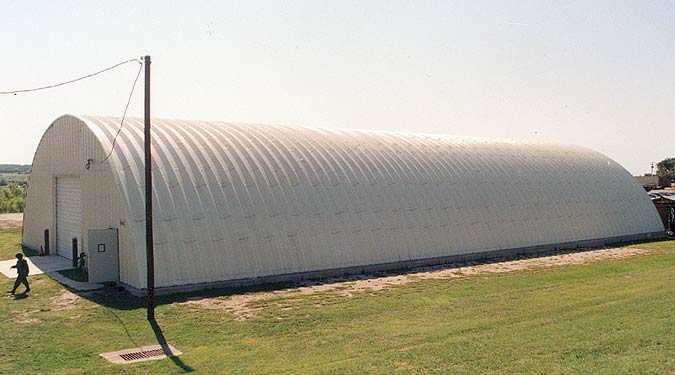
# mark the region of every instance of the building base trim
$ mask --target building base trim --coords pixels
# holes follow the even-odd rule
[[[654,232],[587,240],[573,241],[564,243],[485,251],[395,262],[383,263],[313,271],[239,279],[161,287],[155,289],[155,295],[163,295],[192,292],[209,289],[226,288],[238,288],[264,284],[289,283],[315,279],[330,278],[369,273],[399,271],[428,266],[473,261],[482,261],[502,257],[509,257],[521,255],[529,255],[561,250],[596,248],[605,246],[644,240],[655,240],[667,238],[665,231]],[[147,293],[147,289],[139,289],[129,285],[124,285],[131,294],[144,297]]]

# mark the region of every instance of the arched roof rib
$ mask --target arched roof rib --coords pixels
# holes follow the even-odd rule
[[[153,123],[153,153],[156,235],[158,243],[169,256],[158,259],[158,266],[184,283],[257,277],[444,256],[456,254],[543,245],[660,231],[660,224],[647,197],[621,166],[602,155],[581,147],[429,135],[351,130],[312,129],[232,123],[155,119]],[[128,217],[137,224],[144,220],[143,189],[143,122],[138,119],[128,119],[118,138],[110,160]],[[81,117],[108,150],[120,124],[114,118]],[[143,228],[131,229],[139,251],[144,250]],[[204,273],[184,265],[192,260],[203,264]]]

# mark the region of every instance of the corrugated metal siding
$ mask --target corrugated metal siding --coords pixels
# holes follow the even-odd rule
[[[175,120],[153,120],[153,161],[157,287],[263,276],[426,258],[655,232],[662,229],[657,213],[645,193],[624,168],[602,155],[579,147],[386,132],[316,129]],[[121,268],[124,282],[142,289],[145,285],[144,183],[143,178],[143,125],[140,119],[127,120],[108,164],[93,164],[117,184],[118,192],[107,192],[120,206],[109,211],[101,223],[120,217],[128,217],[128,223],[121,228]],[[82,117],[94,138],[92,160],[102,160],[101,150],[109,150],[119,121],[111,118]],[[92,207],[98,207],[97,200],[83,202],[83,218]],[[85,200],[85,178],[92,170],[81,172]],[[73,117],[64,117],[61,122],[81,121]]]
[[[42,137],[32,163],[34,169],[30,176],[24,215],[23,241],[26,246],[36,249],[43,245],[43,237],[44,229],[50,229],[51,250],[54,255],[56,246],[56,180],[61,177],[79,177],[80,186],[81,226],[80,248],[86,250],[88,246],[86,232],[91,229],[119,228],[119,236],[120,248],[132,249],[126,218],[125,210],[120,200],[119,189],[110,167],[107,163],[96,163],[105,157],[101,142],[93,131],[104,131],[100,129],[89,129],[82,120],[72,116],[63,116],[54,121]],[[131,285],[139,285],[138,267],[135,257],[135,251],[120,258],[120,280]],[[87,170],[87,158],[94,161]]]
[[[396,133],[278,127],[207,122],[153,120],[154,173],[158,287],[407,260],[659,231],[660,227],[654,208],[627,171],[611,160],[595,152],[577,147]],[[132,118],[121,134],[113,158],[122,197],[132,223],[131,234],[139,260],[144,253],[142,121]],[[108,144],[118,123],[99,118],[87,118],[88,127],[105,129]]]
[[[131,239],[128,220],[124,206],[121,201],[119,188],[108,161],[102,162],[110,151],[112,145],[100,140],[112,139],[119,125],[119,119],[105,119],[109,126],[98,128],[89,128],[85,135],[80,139],[81,158],[85,164],[82,165],[83,215],[86,230],[93,229],[99,229],[118,228],[120,257],[119,267],[121,281],[131,285],[136,285],[140,282],[139,269],[145,267],[145,263],[139,264]],[[84,167],[88,158],[92,161],[88,170]],[[85,246],[88,246],[88,237],[84,236]],[[76,119],[82,126],[86,128],[85,124]]]
[[[34,156],[32,164],[32,169],[29,179],[24,212],[22,240],[23,244],[28,247],[34,249],[38,249],[44,245],[44,229],[50,229],[50,249],[54,249],[54,245],[55,233],[52,231],[54,219],[52,209],[54,205],[53,200],[53,186],[55,182],[52,177],[51,164],[51,153],[52,139],[49,135],[51,128],[46,131],[41,140]]]

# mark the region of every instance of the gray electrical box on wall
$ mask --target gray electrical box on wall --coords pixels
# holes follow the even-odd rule
[[[89,282],[119,282],[118,233],[118,229],[105,229],[101,230],[88,230],[88,251],[87,255],[88,261],[88,266]]]

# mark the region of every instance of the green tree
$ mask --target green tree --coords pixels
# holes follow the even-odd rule
[[[8,186],[0,187],[0,213],[14,213],[23,212],[24,207],[25,203],[25,192],[26,190],[24,186],[16,184],[11,184]]]
[[[657,176],[667,178],[671,183],[675,178],[675,158],[667,158],[657,163]]]

